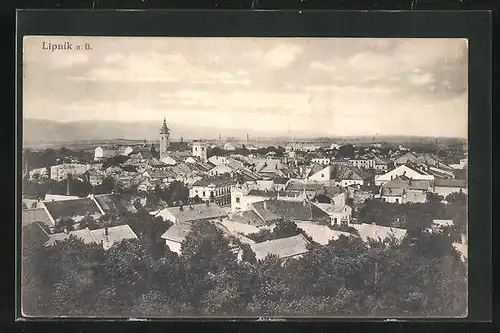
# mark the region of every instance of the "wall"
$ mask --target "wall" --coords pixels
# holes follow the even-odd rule
[[[403,197],[403,203],[425,203],[427,199],[427,196],[425,191],[411,190],[407,190],[405,194],[405,197]]]
[[[388,172],[388,173],[381,175],[375,177],[375,185],[380,186],[404,174],[409,177],[415,180],[434,180],[434,176],[430,175],[422,175],[411,169],[405,166],[401,166],[397,168]]]
[[[172,252],[176,252],[177,254],[181,254],[181,243],[175,242],[170,240],[166,240],[165,242],[167,247],[169,247],[169,248]]]
[[[442,196],[445,198],[450,194],[455,192],[459,193],[461,189],[464,194],[467,194],[467,189],[463,188],[455,187],[445,187],[435,186],[433,192],[434,193]]]

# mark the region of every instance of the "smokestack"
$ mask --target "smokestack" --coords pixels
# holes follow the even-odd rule
[[[68,196],[70,196],[70,182],[71,174],[68,173],[67,175],[67,179],[66,194]]]

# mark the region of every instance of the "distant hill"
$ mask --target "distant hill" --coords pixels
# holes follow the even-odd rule
[[[107,121],[90,121],[60,122],[26,118],[23,122],[23,142],[24,146],[72,142],[103,140],[116,140],[120,137],[120,141],[127,140],[157,140],[158,132],[162,121],[146,121],[133,123],[129,122]],[[346,143],[350,142],[358,144],[372,142],[408,143],[407,142],[429,143],[436,139],[410,136],[360,136],[320,138],[301,133],[266,133],[254,130],[249,132],[251,141],[271,139],[283,143],[291,141],[330,142]],[[233,137],[238,141],[244,142],[246,131],[235,129],[231,130],[185,124],[167,123],[171,130],[171,137],[173,141],[179,140],[182,135],[185,140],[202,139],[214,140],[222,135],[223,140],[228,137]],[[438,138],[439,142],[456,143],[465,141],[462,139],[452,139]]]

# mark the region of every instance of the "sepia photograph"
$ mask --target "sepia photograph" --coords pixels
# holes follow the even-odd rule
[[[458,38],[161,37],[43,36],[24,36],[22,44],[22,154],[21,221],[17,222],[21,234],[20,283],[22,315],[27,318],[465,318],[468,314],[468,39]]]

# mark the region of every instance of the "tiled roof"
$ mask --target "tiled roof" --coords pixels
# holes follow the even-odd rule
[[[302,190],[311,191],[316,191],[320,190],[324,187],[324,183],[309,182],[295,181],[291,180],[286,187],[286,190],[297,191],[304,191]]]
[[[189,233],[192,229],[192,224],[189,223],[177,222],[168,229],[165,233],[161,235],[161,238],[164,239],[176,242],[181,243],[184,239]]]
[[[192,206],[187,205],[182,207],[182,211],[179,207],[170,207],[164,209],[172,214],[176,218],[177,222],[188,222],[200,220],[216,219],[219,218],[227,217],[228,214],[221,208],[217,205],[212,203],[208,205],[204,204],[190,205]],[[162,210],[157,214],[162,215]]]
[[[71,235],[76,237],[82,239],[85,244],[93,244],[97,243],[93,236],[88,228],[85,228],[87,229],[71,231],[67,233],[62,232],[62,233],[53,234],[49,235],[49,239],[45,244],[45,246],[53,246],[58,241],[63,241],[69,238]]]
[[[34,223],[27,225],[23,225],[21,233],[22,239],[21,241],[23,249],[24,248],[28,247],[37,243],[45,243],[49,238],[49,236],[38,223]]]
[[[232,218],[236,220],[241,220],[242,222],[250,224],[250,225],[258,227],[263,225],[266,223],[259,216],[259,215],[252,210],[248,210],[240,213],[240,215],[233,216]]]
[[[462,179],[435,179],[434,184],[435,186],[440,187],[455,187],[466,188],[466,180]]]
[[[252,240],[238,233],[232,231],[224,224],[220,222],[215,222],[214,224],[219,230],[223,232],[223,234],[227,237],[235,237],[241,241],[242,242],[248,244],[255,244],[255,241]]]
[[[268,254],[272,254],[277,256],[282,259],[302,254],[308,252],[307,246],[309,243],[305,237],[300,234],[299,235],[291,237],[273,240],[260,243],[252,244],[250,246],[253,251],[256,255],[256,259],[259,260],[264,259]]]
[[[333,186],[325,186],[320,190],[318,194],[320,193],[331,198],[335,197],[336,196],[345,192],[345,189],[341,188],[343,187]]]
[[[381,189],[387,193],[396,193],[397,189],[403,190],[407,189],[416,190],[421,190],[425,191],[430,190],[431,186],[431,182],[427,180],[413,180],[405,176],[399,176],[383,185]]]
[[[381,196],[388,197],[394,196],[399,197],[401,197],[402,196],[404,192],[404,188],[402,187],[396,187],[398,188],[392,187],[387,188],[383,187],[385,188],[381,188]]]
[[[118,215],[126,213],[126,212],[135,213],[137,212],[137,209],[132,205],[124,200],[120,199],[116,194],[105,194],[101,195],[95,195],[93,196],[95,200],[99,206],[103,210],[105,214],[113,214]]]
[[[374,161],[375,159],[375,164],[379,165],[382,164],[389,164],[390,162],[390,160],[389,159],[377,156],[373,156]]]
[[[398,164],[405,164],[415,159],[417,156],[410,152],[408,152],[403,155],[397,158],[396,158],[394,162]]]
[[[311,176],[324,169],[326,167],[318,163],[314,163],[308,175],[309,176]]]
[[[216,186],[219,186],[236,184],[236,182],[233,178],[225,177],[205,177],[200,180],[196,181],[193,185],[194,186],[208,186],[212,184]]]
[[[265,201],[253,203],[252,205],[255,211],[267,222],[278,220],[282,218],[298,221],[330,221],[328,214],[315,205],[310,202],[300,202],[271,199]]]
[[[305,222],[297,222],[296,224],[298,228],[302,229],[309,236],[317,243],[323,245],[327,245],[330,240],[334,240],[338,239],[342,235],[348,237],[353,236],[347,232],[343,232],[330,229],[328,226],[321,225]]]
[[[289,180],[289,178],[285,178],[275,177],[273,180],[274,183],[277,184],[282,184],[282,185],[286,184]]]
[[[44,202],[44,204],[53,219],[57,221],[60,218],[67,217],[84,216],[89,215],[100,214],[100,211],[95,203],[92,199],[88,198],[80,198],[82,199],[48,202]]]
[[[394,228],[382,226],[368,224],[362,223],[364,224],[352,224],[351,226],[357,230],[359,235],[364,242],[368,241],[368,239],[379,240],[379,239],[383,241],[392,235],[396,237],[400,242],[406,235],[407,231],[406,229]]]
[[[108,238],[109,242],[114,243],[118,243],[126,239],[137,239],[138,237],[130,227],[129,225],[119,225],[121,226],[108,227]],[[105,227],[100,229],[96,229],[90,231],[93,237],[97,243],[101,243],[101,241],[106,241],[105,231]]]
[[[249,191],[247,195],[250,196],[255,196],[271,198],[280,197],[296,197],[300,195],[302,193],[299,191],[269,191],[253,189]]]
[[[358,168],[349,166],[345,166],[343,167],[337,167],[337,169],[334,173],[336,174],[335,180],[364,180],[368,179],[372,176],[368,171]]]
[[[241,169],[237,171],[237,174],[242,175],[244,180],[247,181],[252,181],[261,180],[262,178],[262,176],[246,168],[245,169]]]
[[[236,234],[240,233],[246,235],[259,232],[259,229],[256,227],[246,223],[239,222],[237,218],[235,219],[231,216],[230,218],[226,219],[219,223],[223,225],[228,229],[228,230],[234,234]]]
[[[46,225],[52,225],[50,218],[44,208],[36,208],[34,209],[23,209],[22,212],[22,225],[25,226],[29,225],[35,222],[40,222]]]

